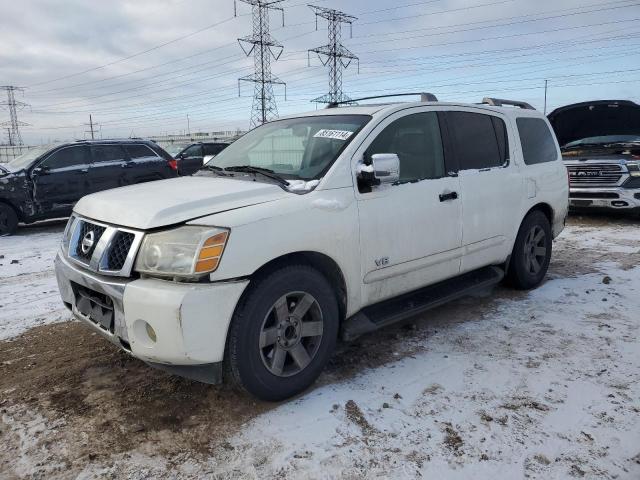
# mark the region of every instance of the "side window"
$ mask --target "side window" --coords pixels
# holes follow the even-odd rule
[[[216,155],[222,151],[224,147],[223,145],[217,144],[205,144],[204,147],[204,155]]]
[[[118,161],[122,161],[125,157],[124,152],[119,145],[98,145],[91,147],[93,162],[96,163]]]
[[[188,148],[187,148],[183,154],[186,157],[202,157],[203,155],[203,150],[201,145],[193,145]]]
[[[425,179],[432,179],[444,177],[445,172],[443,148],[438,118],[436,112],[424,112],[405,116],[393,122],[384,129],[371,144],[367,150],[368,155],[383,153],[394,153],[398,155],[400,162],[400,181],[404,182]]]
[[[90,164],[87,153],[87,148],[82,146],[75,146],[71,147],[63,148],[57,151],[48,157],[41,165],[53,170],[78,166],[86,165]]]
[[[505,163],[508,148],[505,144],[506,140],[506,131],[501,129],[499,133],[494,126],[493,116],[483,114],[467,112],[454,112],[447,112],[448,125],[451,133],[454,150],[460,170],[483,169],[501,166]],[[504,129],[504,123],[499,119],[495,119],[502,123]],[[498,140],[501,135],[504,141]]]
[[[554,161],[558,159],[557,149],[552,135],[545,121],[538,118],[529,118],[521,117],[516,120],[522,148],[525,164],[530,165]]]
[[[143,158],[154,157],[158,156],[148,147],[144,145],[134,144],[136,145],[125,145],[124,147],[127,153],[131,159]]]

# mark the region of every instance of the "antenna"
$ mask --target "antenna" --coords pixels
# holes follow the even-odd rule
[[[269,10],[277,10],[282,12],[282,23],[284,27],[284,9],[278,5],[284,0],[238,0],[252,6],[253,30],[252,35],[237,39],[244,53],[248,56],[253,54],[254,60],[254,73],[238,79],[238,91],[240,97],[240,82],[254,82],[254,94],[251,118],[251,127],[258,126],[278,117],[277,107],[273,90],[273,84],[285,85],[285,101],[286,99],[286,84],[271,73],[271,60],[277,61],[282,53],[284,47],[271,36],[269,25]]]
[[[342,90],[342,70],[348,68],[353,61],[357,61],[359,71],[359,58],[341,44],[342,30],[342,24],[349,24],[352,33],[352,22],[358,19],[356,17],[337,10],[310,5],[309,7],[314,10],[316,18],[316,31],[318,17],[326,19],[328,23],[328,34],[329,42],[327,45],[315,48],[308,51],[308,61],[310,66],[310,52],[316,53],[324,66],[329,66],[329,93],[325,95],[312,100],[312,102],[333,104],[349,102],[349,97],[344,94]]]
[[[0,106],[7,106],[9,110],[9,121],[7,122],[0,123],[0,127],[9,127],[9,145],[22,145],[23,143],[19,128],[21,126],[27,126],[30,124],[18,121],[17,111],[29,105],[23,102],[16,101],[15,96],[16,91],[24,92],[24,89],[16,86],[0,86],[0,90],[5,90],[7,93],[7,101],[0,103]]]

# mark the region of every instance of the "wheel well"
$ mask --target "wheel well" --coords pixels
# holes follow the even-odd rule
[[[287,254],[272,260],[261,267],[251,275],[251,279],[267,274],[285,266],[295,264],[301,264],[310,266],[314,268],[324,275],[334,290],[338,303],[341,321],[345,318],[347,309],[347,295],[346,282],[341,270],[335,261],[328,256],[317,252],[304,251]]]
[[[3,204],[9,207],[15,212],[17,217],[19,221],[23,221],[24,220],[22,214],[22,212],[9,202],[3,199],[0,199],[0,204]]]
[[[547,218],[551,227],[553,228],[553,221],[554,215],[553,210],[551,206],[545,203],[539,203],[531,208],[527,213],[524,218],[534,211],[541,211]]]

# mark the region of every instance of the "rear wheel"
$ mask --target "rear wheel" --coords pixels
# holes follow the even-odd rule
[[[9,235],[13,234],[17,230],[18,220],[17,214],[13,208],[5,204],[0,203],[0,236]]]
[[[525,218],[518,233],[510,261],[508,273],[508,280],[516,289],[530,289],[539,285],[547,273],[552,251],[552,233],[548,218],[540,211],[533,211]]]
[[[239,304],[231,324],[225,361],[227,374],[230,380],[262,400],[277,401],[290,397],[309,387],[318,377],[333,352],[337,340],[339,313],[336,297],[328,281],[315,269],[301,264],[280,269],[256,280]]]

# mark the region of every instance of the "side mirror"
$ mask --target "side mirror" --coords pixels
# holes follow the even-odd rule
[[[397,154],[387,153],[375,154],[371,156],[369,165],[365,164],[359,165],[358,174],[361,179],[371,185],[388,184],[394,183],[399,181],[400,167],[400,162]]]
[[[35,168],[32,170],[32,175],[37,176],[41,175],[45,175],[49,173],[49,167],[44,166],[40,166]]]

